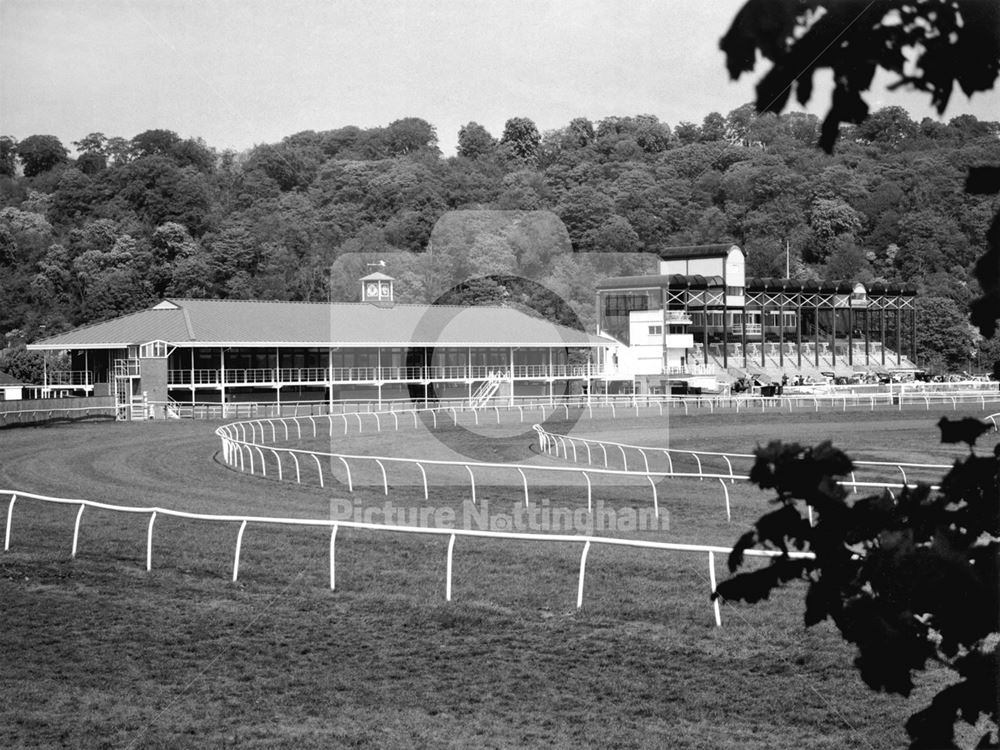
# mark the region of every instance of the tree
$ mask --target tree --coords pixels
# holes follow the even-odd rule
[[[975,333],[958,303],[954,299],[944,296],[917,296],[915,303],[920,324],[917,333],[917,355],[924,368],[935,374],[955,373],[968,369],[970,354],[976,347]]]
[[[910,696],[914,673],[934,661],[955,672],[959,680],[941,690],[928,707],[911,716],[906,726],[914,748],[953,748],[956,720],[975,724],[982,713],[998,722],[998,683],[1000,653],[993,647],[1000,632],[1000,584],[997,561],[1000,550],[1000,515],[998,511],[1000,458],[970,456],[956,462],[935,492],[925,485],[905,489],[894,499],[889,492],[853,500],[839,480],[850,475],[854,467],[850,458],[826,441],[811,449],[776,441],[757,449],[750,480],[762,489],[775,491],[777,509],[762,516],[733,546],[727,565],[733,574],[743,566],[745,550],[759,546],[779,551],[769,566],[738,574],[719,584],[713,595],[729,601],[757,602],[787,582],[802,581],[806,586],[804,619],[807,627],[829,619],[858,651],[855,663],[870,689]],[[941,419],[942,442],[967,442],[971,446],[990,424],[970,419],[952,421]],[[988,733],[977,747],[991,747]],[[810,517],[803,517],[800,503],[810,508]],[[804,550],[814,557],[794,556]]]
[[[506,121],[500,143],[513,157],[523,160],[533,160],[537,155],[541,137],[535,124],[531,119],[524,117],[514,117]]]
[[[108,140],[106,136],[100,132],[91,133],[77,141],[72,142],[72,144],[80,154],[95,154],[107,156],[108,150]]]
[[[715,141],[724,140],[726,133],[726,120],[717,112],[712,112],[705,116],[700,131],[700,139],[703,141]]]
[[[389,156],[396,157],[422,152],[430,153],[436,156],[440,154],[437,145],[438,141],[435,128],[426,121],[420,118],[411,117],[394,121],[385,129],[384,138]]]
[[[151,129],[134,136],[131,140],[132,151],[137,158],[152,156],[165,156],[170,155],[172,150],[181,140],[177,133],[171,130],[159,129]]]
[[[25,177],[32,177],[46,172],[67,161],[68,151],[56,136],[48,135],[32,135],[22,140],[17,146],[17,154],[23,166]]]
[[[701,129],[697,124],[683,121],[674,127],[674,136],[683,144],[689,144],[694,143],[701,139]]]
[[[916,137],[919,131],[918,126],[910,117],[906,110],[898,106],[891,106],[879,109],[860,124],[855,131],[855,136],[863,141],[893,148],[897,148]]]
[[[736,576],[720,585],[714,595],[733,600],[759,601],[784,582],[806,579],[806,626],[831,618],[846,640],[858,645],[856,664],[869,688],[910,695],[913,673],[935,659],[957,673],[959,681],[942,689],[927,708],[911,716],[906,727],[914,748],[955,748],[955,725],[958,718],[973,725],[983,713],[992,720],[994,731],[981,739],[977,747],[997,747],[997,726],[1000,721],[1000,651],[995,647],[1000,634],[998,562],[1000,548],[1000,449],[990,458],[978,458],[970,449],[989,425],[969,418],[953,422],[941,419],[942,442],[968,442],[971,456],[956,463],[934,495],[926,485],[848,503],[846,490],[836,480],[852,471],[852,461],[825,442],[811,450],[775,442],[760,450],[750,478],[763,489],[776,489],[781,508],[764,516],[734,545],[728,565],[733,573],[742,565],[744,550],[761,543],[782,551],[769,568]],[[781,111],[794,85],[801,103],[809,100],[814,69],[833,67],[835,86],[831,110],[823,124],[820,146],[832,152],[840,122],[862,122],[868,110],[859,92],[867,88],[878,65],[900,74],[904,81],[931,92],[933,102],[942,113],[956,81],[967,95],[992,88],[1000,70],[1000,5],[969,0],[947,3],[857,2],[771,3],[749,0],[721,42],[732,77],[753,68],[757,48],[776,64],[758,86],[757,111]],[[972,321],[986,339],[994,335],[1000,307],[1000,213],[987,234],[988,250],[974,268],[984,294],[971,305]],[[966,193],[1000,194],[1000,168],[993,166],[970,169]],[[799,500],[820,513],[818,525],[804,519],[795,504]],[[793,560],[788,547],[813,551],[815,558]],[[907,54],[914,54],[915,66],[906,72]],[[962,340],[954,328],[946,336]],[[1000,377],[1000,361],[993,370]]]
[[[835,83],[830,110],[822,125],[820,146],[832,152],[841,122],[862,123],[868,114],[868,107],[861,95],[870,85],[878,67],[899,76],[894,86],[910,85],[929,93],[939,114],[944,112],[956,83],[967,96],[992,88],[1000,70],[1000,4],[975,0],[958,0],[948,3],[912,3],[899,0],[876,2],[821,0],[808,3],[747,1],[720,42],[732,79],[754,69],[757,51],[774,64],[757,85],[756,111],[781,113],[794,89],[799,102],[804,105],[811,98],[813,74],[820,68],[831,68]]]
[[[496,141],[483,126],[475,122],[470,122],[461,127],[458,134],[458,143],[457,152],[459,156],[474,159],[492,154],[496,147]]]
[[[0,176],[13,177],[16,171],[17,140],[10,136],[0,136]]]

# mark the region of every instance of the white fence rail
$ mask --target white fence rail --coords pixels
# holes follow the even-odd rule
[[[932,406],[944,406],[956,411],[962,404],[976,404],[985,410],[988,404],[1000,404],[1000,394],[994,382],[987,388],[950,389],[948,384],[936,384],[941,390],[926,390],[923,385],[894,385],[891,390],[872,391],[870,386],[832,386],[824,393],[785,393],[779,396],[764,396],[752,393],[732,394],[707,394],[692,396],[646,394],[610,394],[495,397],[484,406],[491,408],[509,409],[544,405],[582,409],[592,413],[594,409],[607,408],[616,416],[626,410],[655,409],[661,414],[667,413],[705,411],[711,412],[782,411],[833,409],[839,410],[889,408],[901,411],[906,406],[930,410]],[[419,402],[411,399],[357,400],[332,401],[322,400],[275,402],[188,402],[177,399],[167,402],[150,401],[151,404],[177,409],[183,417],[216,419],[340,414],[349,411],[411,411]],[[468,398],[431,399],[423,408],[438,407],[461,408],[470,406]]]
[[[525,507],[530,507],[529,477],[559,477],[559,485],[564,486],[571,477],[582,478],[586,485],[588,512],[593,510],[593,478],[600,477],[648,484],[654,516],[659,517],[658,482],[667,479],[713,480],[718,482],[728,521],[733,521],[729,484],[750,477],[735,472],[729,457],[725,456],[727,470],[714,472],[706,471],[700,458],[708,453],[691,452],[698,464],[697,471],[676,471],[668,449],[649,449],[664,451],[670,463],[664,470],[651,470],[646,452],[642,469],[629,469],[624,444],[604,443],[619,447],[625,464],[624,468],[594,467],[591,454],[586,468],[537,464],[445,460],[324,451],[278,446],[278,441],[303,440],[303,426],[306,436],[318,437],[321,427],[331,439],[336,425],[339,434],[347,435],[354,426],[360,434],[366,430],[381,432],[386,429],[399,430],[400,424],[418,426],[420,413],[429,414],[436,428],[439,417],[458,425],[460,413],[470,413],[479,425],[480,411],[495,417],[497,425],[501,423],[501,413],[513,414],[496,406],[481,410],[465,406],[451,406],[424,410],[359,412],[338,415],[264,418],[231,423],[217,428],[216,433],[221,440],[223,460],[235,470],[268,476],[269,466],[279,481],[290,480],[293,468],[296,483],[302,483],[305,471],[307,480],[314,476],[320,487],[326,487],[326,475],[335,480],[334,466],[342,466],[349,492],[354,492],[352,468],[367,464],[380,475],[384,495],[389,496],[389,466],[414,467],[420,474],[425,499],[429,498],[428,467],[447,467],[458,475],[467,477],[471,502],[476,503],[477,476],[482,477],[484,472],[506,472],[514,482],[519,478]],[[590,455],[589,443],[580,438],[568,438],[550,433],[535,425],[541,453],[558,453],[559,445],[567,460],[571,447],[576,461],[576,440],[586,446]],[[859,488],[897,491],[914,483],[907,481],[903,463],[887,463],[902,473],[902,482],[860,481],[854,476],[840,483],[858,493]],[[521,423],[528,407],[516,406]],[[560,407],[569,416],[569,405]],[[924,469],[937,467],[913,464]],[[538,405],[544,415],[547,407]]]
[[[103,416],[114,417],[116,408],[112,405],[97,405],[85,407],[41,407],[19,410],[0,411],[0,426],[19,424],[30,424],[45,420],[60,419],[85,418],[98,415]]]
[[[321,527],[330,529],[329,562],[330,590],[336,590],[336,539],[339,528],[363,529],[383,533],[399,533],[448,537],[445,567],[445,601],[452,601],[453,561],[456,538],[481,538],[498,539],[510,542],[519,541],[582,545],[580,564],[576,590],[576,608],[582,608],[587,558],[591,545],[648,550],[668,551],[707,555],[711,594],[716,588],[715,554],[728,555],[730,551],[728,547],[660,542],[587,535],[524,533],[469,529],[405,526],[334,520],[241,515],[201,514],[158,507],[126,506],[80,499],[59,498],[15,490],[0,490],[0,496],[9,496],[4,539],[4,552],[11,549],[15,502],[19,499],[78,507],[71,541],[71,558],[78,554],[82,519],[86,508],[149,516],[146,535],[145,566],[147,571],[152,571],[154,528],[157,515],[200,521],[239,524],[235,542],[232,572],[232,582],[238,581],[242,543],[245,529],[249,523],[271,526]],[[744,552],[747,556],[769,558],[780,556],[780,551],[755,549]],[[712,603],[716,626],[722,625],[718,599]],[[790,552],[792,559],[812,559],[813,555],[807,552]]]
[[[666,459],[669,471],[673,472],[675,456],[688,457],[696,462],[698,477],[713,476],[704,472],[704,465],[720,459],[724,461],[730,480],[748,478],[734,473],[733,463],[755,460],[754,454],[732,453],[678,449],[661,446],[645,446],[553,433],[536,424],[533,428],[539,436],[539,447],[541,451],[559,457],[561,448],[562,458],[568,461],[572,450],[572,461],[577,464],[585,455],[587,465],[594,465],[598,448],[605,468],[610,468],[611,458],[620,455],[623,470],[628,470],[628,455],[633,453],[633,463],[637,457],[646,472],[650,472],[650,457],[662,456]],[[953,467],[951,464],[939,464],[889,461],[870,461],[858,460],[852,462],[856,468],[875,470],[885,467],[893,467],[900,473],[902,484],[909,484],[906,470],[938,474]],[[852,472],[852,481],[843,483],[855,488],[866,485],[855,481],[856,475]]]

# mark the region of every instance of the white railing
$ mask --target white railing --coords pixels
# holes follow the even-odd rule
[[[112,404],[83,407],[37,407],[19,410],[0,410],[0,427],[12,424],[28,424],[38,422],[42,420],[84,418],[101,415],[113,417],[115,413],[115,406]]]
[[[146,535],[145,571],[152,571],[154,527],[157,515],[207,522],[239,524],[233,557],[232,582],[238,581],[242,543],[246,526],[251,523],[269,526],[301,526],[330,528],[329,557],[329,578],[331,591],[336,588],[336,539],[339,528],[367,529],[371,531],[449,537],[445,565],[445,601],[452,601],[453,563],[456,538],[477,538],[582,545],[579,572],[576,582],[576,608],[582,608],[587,558],[591,545],[648,550],[669,551],[707,555],[711,594],[716,592],[715,554],[728,555],[731,548],[709,545],[684,544],[588,535],[505,532],[489,530],[391,525],[339,520],[240,515],[202,514],[152,506],[126,506],[80,499],[59,498],[15,490],[0,490],[0,495],[9,496],[3,551],[9,551],[12,543],[13,512],[18,499],[78,507],[73,530],[70,554],[75,559],[79,550],[81,523],[86,508],[149,516]],[[780,551],[751,549],[743,554],[754,557],[773,558],[783,555]],[[716,626],[722,625],[719,600],[715,599],[712,604]],[[787,555],[793,559],[813,559],[813,553],[792,551]]]
[[[303,462],[308,468],[307,480],[312,479],[325,488],[326,475],[338,482],[332,466],[343,467],[348,492],[354,491],[351,466],[365,465],[378,472],[385,496],[389,494],[389,466],[414,467],[420,472],[425,500],[430,496],[426,467],[448,467],[460,476],[467,477],[471,501],[476,502],[477,474],[502,472],[512,480],[519,476],[525,508],[530,507],[529,476],[536,478],[541,474],[561,487],[573,476],[581,477],[586,484],[588,512],[593,510],[593,477],[649,483],[653,514],[659,518],[657,483],[665,478],[718,481],[728,521],[732,520],[729,484],[750,477],[735,473],[728,457],[726,471],[707,472],[698,457],[698,471],[677,471],[667,449],[662,449],[670,463],[665,469],[652,470],[645,454],[642,470],[629,469],[623,446],[624,469],[595,468],[590,457],[586,468],[531,464],[444,460],[378,455],[363,455],[279,447],[278,441],[303,440],[303,426],[307,436],[317,437],[322,426],[332,439],[335,425],[347,435],[355,425],[359,433],[367,431],[383,432],[383,426],[399,431],[400,424],[418,426],[420,415],[429,416],[437,428],[439,416],[458,426],[458,414],[468,412],[479,425],[479,409],[458,405],[448,407],[349,413],[319,417],[260,418],[221,426],[215,432],[221,438],[223,461],[238,471],[268,476],[269,466],[280,482],[285,479],[287,461],[289,482],[293,467],[296,483],[303,483]],[[916,485],[908,481],[903,467],[936,468],[925,465],[885,462],[901,471],[903,482],[859,481],[855,476],[839,483],[857,492],[859,488],[893,491]],[[562,440],[562,451],[568,459],[567,439],[546,432],[536,425],[542,453],[551,453],[557,441]],[[481,411],[495,415],[497,425],[501,420],[500,406]],[[575,439],[586,445],[584,439],[572,438],[569,443],[576,457]],[[515,406],[523,422],[525,407]],[[559,407],[569,416],[569,405]],[[541,406],[543,418],[546,407]]]
[[[705,394],[697,396],[676,396],[656,394],[609,394],[534,396],[503,396],[482,408],[508,410],[541,405],[583,409],[589,417],[595,409],[611,409],[613,417],[630,408],[637,416],[642,408],[654,410],[659,415],[682,410],[686,414],[699,411],[737,413],[753,411],[803,410],[891,409],[902,411],[905,406],[929,410],[933,406],[943,406],[954,411],[966,404],[978,405],[985,410],[988,404],[1000,404],[1000,394],[994,384],[991,390],[932,391],[916,389],[909,385],[902,391],[900,385],[866,386],[861,385],[823,386],[823,393],[803,393],[789,385],[782,396],[761,396],[759,391],[736,394]],[[224,405],[218,402],[171,402],[185,418],[191,417],[211,419],[323,415],[353,410],[367,412],[387,410],[405,412],[414,409],[414,399],[370,399],[287,401],[227,401]],[[428,401],[439,406],[469,409],[468,398],[441,398]]]
[[[345,367],[323,368],[226,368],[224,384],[232,385],[276,383],[285,384],[299,384],[415,382],[483,380],[493,373],[517,379],[574,378],[600,378],[605,373],[593,364],[533,364],[529,365],[514,365],[512,373],[509,367],[493,365],[463,365],[420,367]],[[171,369],[168,373],[168,385],[223,385],[222,369]]]
[[[570,448],[574,464],[582,460],[585,452],[587,465],[593,465],[596,458],[596,448],[600,449],[604,467],[609,469],[611,459],[620,455],[623,469],[627,471],[629,466],[628,457],[630,453],[635,454],[633,465],[636,458],[641,459],[644,470],[648,472],[651,466],[650,459],[662,456],[667,462],[669,471],[673,471],[675,458],[682,457],[693,459],[696,464],[698,477],[716,475],[704,474],[704,467],[720,460],[724,461],[730,481],[737,479],[749,479],[748,473],[739,475],[734,472],[733,462],[743,463],[757,459],[754,454],[732,453],[679,449],[662,446],[643,446],[590,438],[584,438],[546,431],[541,425],[533,425],[538,436],[540,451],[559,457],[570,461]],[[933,475],[936,479],[942,471],[952,469],[952,464],[917,463],[913,462],[852,460],[855,469],[879,470],[884,467],[894,467],[901,475],[901,484],[856,482],[856,471],[851,471],[851,481],[838,482],[843,486],[850,487],[856,493],[859,487],[879,487],[891,490],[915,486],[907,476],[907,469],[913,474],[919,472]]]
[[[45,385],[50,386],[89,386],[93,384],[93,373],[85,370],[57,370],[55,371],[48,371],[45,375]]]

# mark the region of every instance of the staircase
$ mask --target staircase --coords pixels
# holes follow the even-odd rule
[[[127,421],[146,418],[147,407],[144,397],[133,395],[133,380],[139,377],[139,367],[137,359],[115,359],[113,365],[113,389],[116,420],[121,421]]]
[[[496,394],[499,389],[503,379],[500,373],[491,370],[486,381],[482,383],[472,396],[470,400],[470,406],[473,408],[479,408],[489,402]]]

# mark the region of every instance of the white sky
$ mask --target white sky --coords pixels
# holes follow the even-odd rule
[[[420,116],[436,126],[443,153],[453,154],[459,126],[477,120],[497,137],[510,116],[530,116],[542,131],[566,125],[573,118],[652,113],[672,126],[683,120],[698,122],[711,110],[725,114],[753,98],[753,84],[766,67],[731,84],[717,45],[743,0],[244,0],[0,0],[0,133],[20,139],[32,134],[54,134],[67,146],[92,131],[129,138],[149,128],[169,128],[184,137],[202,136],[211,147],[242,149],[309,129],[385,125],[399,117]],[[923,94],[886,91],[881,84],[866,98],[873,109],[895,104],[906,107],[915,119],[934,115]],[[957,91],[943,120],[966,112],[991,120],[1000,118],[1000,90],[969,99]],[[819,81],[809,110],[822,116],[829,102]]]

